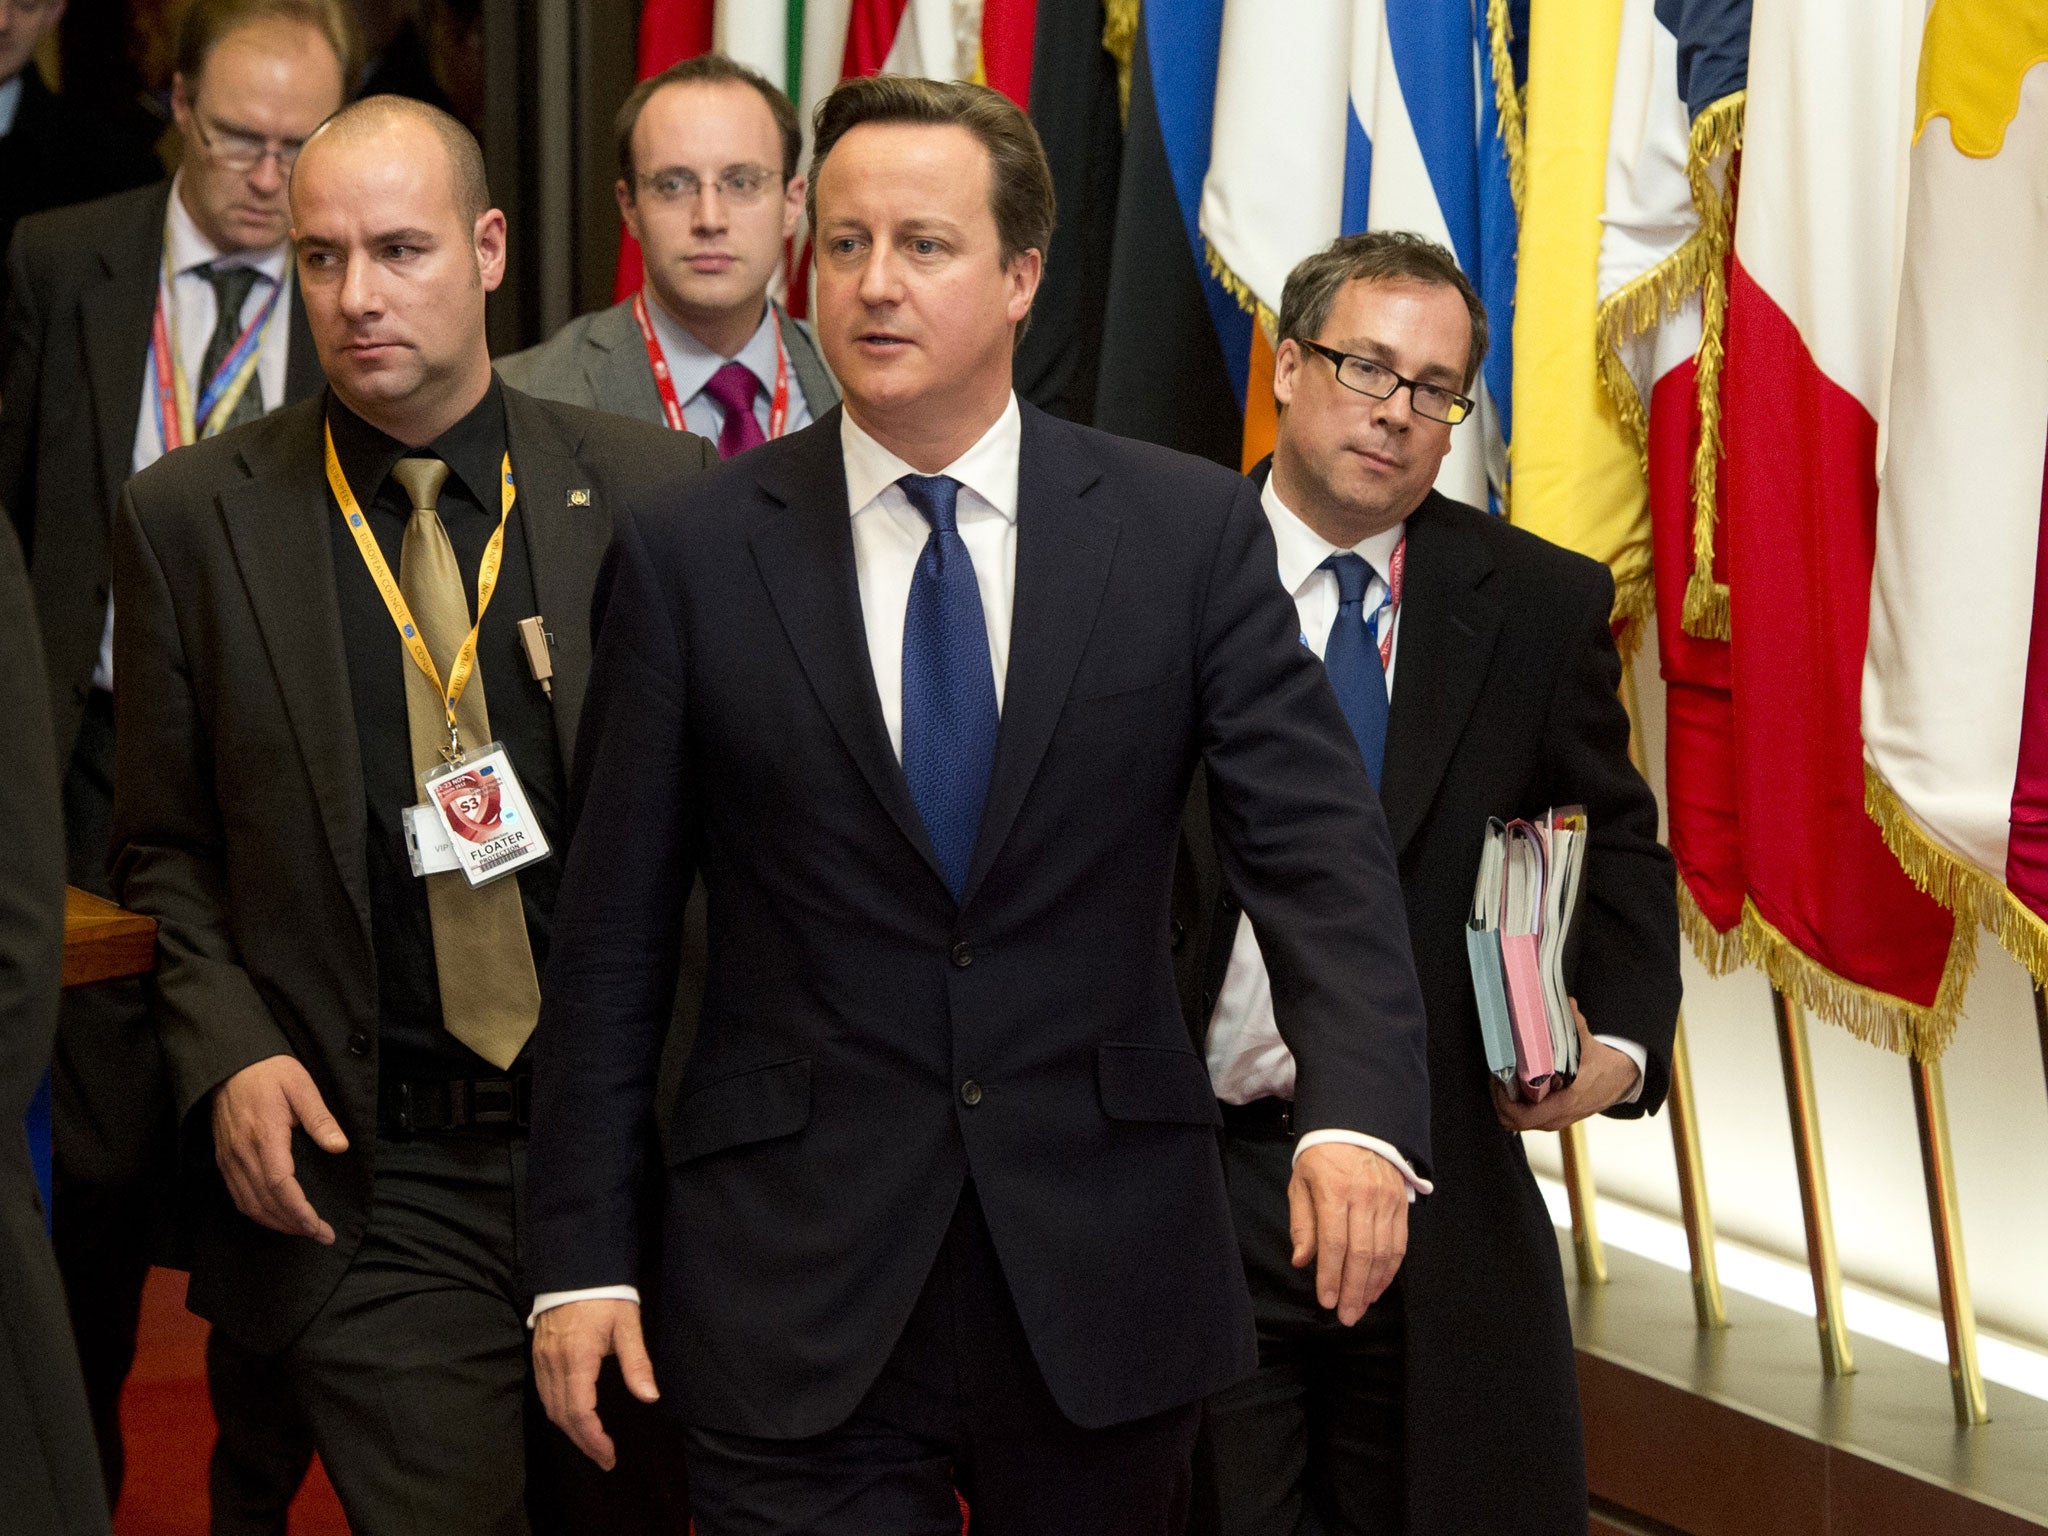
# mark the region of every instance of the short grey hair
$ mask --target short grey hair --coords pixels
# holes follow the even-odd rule
[[[1488,350],[1489,336],[1485,305],[1449,250],[1421,235],[1404,231],[1375,231],[1339,237],[1327,248],[1299,262],[1286,279],[1278,321],[1278,340],[1318,340],[1340,291],[1351,281],[1411,282],[1455,288],[1466,305],[1470,319],[1470,344],[1463,388],[1470,390]]]

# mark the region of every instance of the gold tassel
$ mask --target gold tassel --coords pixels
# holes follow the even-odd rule
[[[1640,642],[1642,625],[1653,615],[1655,603],[1653,578],[1647,570],[1624,577],[1617,577],[1615,594],[1609,625],[1622,630],[1622,643],[1631,653]]]
[[[1933,1062],[1946,1050],[1959,1021],[1962,999],[1975,963],[1976,924],[1957,920],[1936,999],[1931,1006],[1917,1005],[1841,977],[1802,951],[1762,916],[1751,900],[1745,899],[1741,928],[1744,949],[1749,960],[1763,970],[1775,988],[1865,1042],[1902,1055]]]
[[[1120,114],[1127,125],[1139,12],[1140,0],[1105,0],[1102,46],[1116,61]]]
[[[2048,986],[2048,923],[2021,902],[2001,878],[1941,845],[1917,820],[1878,771],[1865,762],[1865,807],[1905,872],[1918,888],[1952,911],[1958,923],[1984,927],[2028,970],[2037,986]]]
[[[1700,422],[1691,475],[1693,499],[1693,558],[1681,623],[1687,632],[1703,638],[1727,641],[1730,634],[1729,587],[1714,578],[1718,473],[1722,453],[1720,384],[1725,354],[1727,292],[1725,264],[1733,240],[1734,196],[1715,187],[1710,172],[1715,163],[1740,145],[1747,93],[1741,90],[1712,104],[1695,119],[1691,129],[1687,173],[1700,228],[1695,238],[1702,241],[1702,340],[1697,354],[1696,393]]]
[[[1233,271],[1205,236],[1204,249],[1208,270],[1242,308],[1253,316],[1271,341],[1277,334],[1277,316],[1258,297],[1248,284]]]
[[[1701,908],[1681,872],[1677,882],[1678,907],[1681,931],[1708,974],[1716,978],[1732,974],[1746,959],[1740,922],[1726,930],[1717,929]]]
[[[1507,164],[1511,199],[1519,222],[1524,206],[1526,187],[1525,123],[1523,97],[1516,85],[1510,48],[1512,33],[1509,0],[1487,0],[1487,24],[1497,119]]]
[[[1631,280],[1601,302],[1596,319],[1596,349],[1601,383],[1636,449],[1640,467],[1647,476],[1647,408],[1619,354],[1622,346],[1653,328],[1702,287],[1717,256],[1712,241],[1701,228],[1655,266]]]

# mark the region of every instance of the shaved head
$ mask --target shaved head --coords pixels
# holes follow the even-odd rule
[[[445,152],[457,213],[465,224],[472,224],[492,206],[481,148],[470,130],[450,114],[427,103],[395,95],[375,95],[350,104],[326,120],[307,141],[301,160],[316,153],[316,147],[324,142],[357,143],[382,137],[400,124],[416,125],[430,130]]]

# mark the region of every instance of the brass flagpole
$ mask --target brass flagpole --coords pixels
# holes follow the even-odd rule
[[[1564,1179],[1570,1207],[1576,1271],[1580,1284],[1605,1284],[1608,1276],[1603,1246],[1599,1237],[1595,1207],[1596,1192],[1586,1139],[1584,1121],[1566,1126],[1559,1134]]]
[[[1985,1424],[1990,1418],[1978,1357],[1976,1322],[1966,1266],[1951,1144],[1939,1061],[1916,1058],[1911,1063],[1912,1082],[1935,1255],[1938,1285],[1949,1359],[1949,1370],[1956,1422],[1965,1427]]]
[[[1791,1125],[1810,1270],[1815,1294],[1816,1320],[1824,1373],[1832,1379],[1854,1372],[1853,1354],[1842,1308],[1841,1274],[1832,1221],[1804,1011],[1798,1002],[1775,988],[1772,993]]]

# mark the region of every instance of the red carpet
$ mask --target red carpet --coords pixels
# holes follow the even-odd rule
[[[122,1403],[127,1472],[123,1497],[115,1521],[116,1536],[205,1536],[208,1528],[207,1465],[215,1433],[204,1381],[204,1351],[208,1325],[184,1309],[186,1277],[177,1271],[153,1270],[145,1292],[137,1357]],[[349,1528],[327,1477],[317,1462],[292,1509],[291,1536],[348,1536]]]

